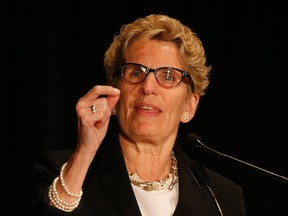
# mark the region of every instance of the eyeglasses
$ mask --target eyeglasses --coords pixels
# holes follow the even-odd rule
[[[151,72],[155,74],[154,75],[159,85],[165,88],[172,88],[177,86],[185,79],[183,78],[188,78],[193,91],[193,83],[192,79],[189,74],[189,73],[179,69],[171,67],[161,67],[156,69],[152,69],[140,64],[134,63],[126,63],[118,66],[118,70],[116,71],[115,76],[119,76],[120,75],[121,80],[131,84],[136,84],[140,83],[145,80],[145,79]]]

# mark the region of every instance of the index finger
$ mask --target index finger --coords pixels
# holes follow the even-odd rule
[[[85,95],[89,98],[86,99],[93,99],[99,97],[116,96],[118,96],[120,94],[120,90],[114,87],[106,85],[97,85],[90,89],[89,92]]]

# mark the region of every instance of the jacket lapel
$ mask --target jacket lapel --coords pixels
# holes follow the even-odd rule
[[[142,216],[129,179],[120,146],[117,136],[112,136],[114,140],[105,141],[109,143],[102,143],[102,146],[106,146],[101,151],[96,154],[102,154],[97,160],[97,165],[93,169],[96,175],[97,180],[111,201],[119,209],[120,215]],[[203,188],[200,187],[193,175],[189,167],[193,162],[176,143],[174,150],[178,163],[179,185],[179,199],[173,216],[181,216],[188,215],[190,216],[197,215],[205,209],[203,205],[204,201],[207,197],[203,193]]]
[[[178,161],[179,186],[179,198],[177,206],[173,215],[174,216],[179,216],[190,215],[188,216],[199,215],[203,206],[205,196],[203,196],[203,190],[198,183],[194,177],[191,171],[190,166],[193,162],[183,151],[180,147],[176,144],[174,149],[176,157]]]
[[[100,167],[97,167],[95,171],[99,184],[101,184],[107,195],[110,199],[113,204],[119,209],[120,215],[142,216],[136,200],[127,172],[123,157],[121,151],[120,145],[117,139],[112,141],[108,141],[113,145],[107,143],[107,145],[101,153],[101,160],[99,164]]]

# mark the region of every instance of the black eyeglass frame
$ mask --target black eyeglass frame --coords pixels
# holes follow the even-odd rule
[[[121,79],[126,82],[130,84],[138,84],[144,81],[146,78],[151,72],[155,74],[154,75],[158,84],[164,88],[173,88],[177,86],[186,78],[189,80],[192,91],[193,91],[194,87],[194,83],[189,73],[180,69],[173,67],[168,66],[166,67],[160,67],[155,69],[151,68],[148,67],[138,63],[127,62],[129,63],[124,63],[117,66],[114,75],[114,77],[121,75],[120,78]],[[172,69],[181,73],[182,76],[180,81],[179,81],[177,85],[168,87],[159,82],[156,75],[158,70],[162,70],[160,69],[168,69],[168,70]],[[138,82],[131,82],[125,79],[124,75],[123,74],[123,67],[127,65],[133,65],[145,68],[146,70],[146,75],[144,79]],[[145,72],[144,70],[143,72]]]

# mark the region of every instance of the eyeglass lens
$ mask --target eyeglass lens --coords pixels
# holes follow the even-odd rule
[[[134,83],[139,83],[143,81],[148,75],[151,72],[153,72],[157,81],[162,85],[166,87],[173,87],[178,85],[182,80],[183,79],[182,72],[179,71],[170,67],[164,67],[157,69],[150,69],[143,66],[130,64],[129,64],[122,66],[122,71],[121,73],[123,77],[127,82]]]

